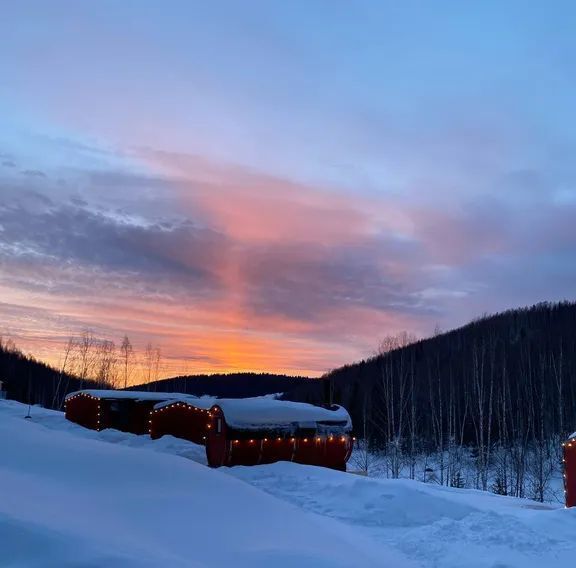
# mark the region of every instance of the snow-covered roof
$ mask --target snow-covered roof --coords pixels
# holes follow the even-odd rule
[[[213,397],[209,397],[205,396],[201,397],[195,397],[191,395],[182,395],[179,397],[165,400],[153,406],[155,410],[160,409],[175,403],[180,402],[192,405],[197,408],[209,410],[217,401],[217,399]]]
[[[157,401],[196,399],[194,396],[181,393],[151,392],[149,391],[133,391],[111,390],[88,389],[69,393],[66,397],[67,400],[77,395],[82,394],[102,399],[121,399]]]
[[[351,419],[347,411],[343,407],[334,405],[331,409],[304,403],[277,400],[269,398],[258,397],[245,399],[218,399],[215,404],[222,409],[226,423],[233,428],[243,429],[282,428],[288,426],[296,426],[302,428],[316,428],[319,423],[330,423],[350,431],[352,426]]]

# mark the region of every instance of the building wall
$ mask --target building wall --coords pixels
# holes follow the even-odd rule
[[[565,503],[566,507],[572,507],[576,506],[576,439],[570,439],[563,446],[564,475]]]
[[[142,401],[124,398],[108,398],[100,399],[91,395],[82,393],[68,399],[66,403],[66,418],[88,428],[100,430],[111,428],[140,435],[149,433],[151,413],[153,406],[163,399]]]
[[[150,435],[154,440],[164,435],[170,435],[188,440],[198,444],[205,445],[210,419],[208,410],[198,408],[186,403],[177,402],[152,411],[150,415]]]
[[[88,428],[96,430],[102,429],[99,417],[99,409],[100,403],[99,399],[83,394],[78,394],[66,400],[65,407],[65,415],[67,419]]]
[[[335,469],[345,470],[347,462],[351,455],[353,440],[348,434],[321,436],[312,435],[308,436],[279,436],[277,432],[263,429],[256,431],[235,431],[226,424],[225,417],[219,407],[214,407],[211,411],[211,427],[208,433],[206,447],[207,458],[209,465],[213,467],[243,465],[254,465],[272,463],[279,461],[292,461],[298,463],[328,467]],[[218,420],[221,420],[221,431],[218,433]]]

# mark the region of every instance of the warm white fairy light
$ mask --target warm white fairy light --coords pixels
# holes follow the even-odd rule
[[[300,454],[299,444],[306,444],[307,452],[315,446],[308,446],[308,442],[316,442],[316,446],[317,452],[320,448],[319,444],[323,443],[334,442],[338,437],[340,442],[345,444],[342,446],[338,445],[330,451],[345,452],[348,457],[357,438],[349,434],[341,435],[340,433],[320,431],[311,437],[288,436],[267,437],[260,437],[242,440],[238,439],[228,440],[227,445],[230,453],[225,462],[230,465],[235,464],[232,460],[232,446],[238,446],[242,441],[252,446],[256,442],[260,443],[259,448],[260,456],[257,461],[270,458],[263,458],[264,454],[268,456],[272,448],[271,446],[264,447],[264,444],[270,441],[282,442],[283,441],[293,444],[291,461],[303,459]],[[159,408],[154,408],[150,410],[148,414],[149,434],[153,435],[154,416],[167,410],[179,408],[183,408],[190,412],[207,414],[209,419],[216,415],[221,417],[222,413],[220,409],[214,410],[201,409],[189,403],[180,401],[174,401]],[[86,393],[80,393],[66,399],[64,406],[66,408],[67,403],[79,397],[83,397],[92,400],[98,401],[97,411],[98,410],[96,430],[100,430],[103,424],[102,406],[100,398]],[[562,444],[562,446],[571,448],[573,443],[576,445],[576,437]],[[206,431],[213,430],[213,422],[210,422],[204,425]],[[206,435],[201,438],[205,443],[210,444]],[[568,477],[564,473],[564,480]],[[280,451],[281,446],[278,446],[278,451]],[[563,459],[564,465],[567,461]]]

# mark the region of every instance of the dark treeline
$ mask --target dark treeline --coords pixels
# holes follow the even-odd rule
[[[268,394],[283,393],[290,391],[298,387],[309,383],[311,379],[304,377],[298,377],[265,373],[231,373],[224,374],[180,376],[131,387],[132,390],[151,390],[161,392],[181,392],[197,396],[208,395],[223,398],[237,398],[259,396]]]
[[[367,447],[386,456],[389,475],[396,478],[407,471],[410,477],[416,477],[415,466],[418,456],[435,453],[438,461],[438,482],[459,487],[465,460],[472,455],[477,488],[542,500],[559,455],[562,440],[576,428],[576,303],[540,304],[531,308],[515,310],[477,320],[459,329],[416,342],[405,333],[383,341],[379,356],[332,371],[322,381],[299,387],[288,398],[318,403],[331,400],[347,407],[352,415],[357,435],[364,439]]]
[[[180,392],[200,396],[205,395],[234,398],[247,397],[286,392],[304,384],[312,379],[265,373],[246,373],[182,376],[160,380],[152,380],[157,375],[161,352],[148,344],[139,362],[127,338],[123,342],[128,348],[115,349],[113,342],[96,339],[89,331],[76,338],[71,338],[65,346],[59,369],[38,361],[31,355],[23,353],[11,339],[4,340],[0,336],[0,380],[9,399],[29,404],[39,404],[47,408],[62,410],[66,394],[83,389],[108,389],[122,387],[138,370],[146,382],[128,389],[163,392]]]
[[[3,341],[0,336],[0,379],[6,392],[7,398],[29,404],[39,404],[48,408],[61,409],[67,393],[84,388],[95,388],[102,385],[97,381],[79,378],[62,370],[55,369],[44,363],[37,361],[33,356],[25,354],[17,348],[12,340]]]

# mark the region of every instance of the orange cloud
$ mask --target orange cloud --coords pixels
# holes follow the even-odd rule
[[[215,165],[199,158],[150,151],[145,154],[154,184],[139,212],[123,207],[92,206],[88,198],[79,202],[37,205],[27,213],[29,230],[22,234],[19,218],[0,208],[5,237],[12,239],[14,249],[26,251],[10,257],[11,271],[1,281],[13,310],[34,314],[26,322],[15,316],[8,327],[23,346],[56,364],[65,339],[89,328],[98,336],[119,341],[126,332],[141,352],[148,341],[161,345],[164,353],[164,376],[188,372],[271,371],[318,376],[329,369],[370,354],[383,335],[402,329],[420,331],[425,310],[411,290],[410,233],[415,231],[410,215],[393,199],[379,199],[310,186],[240,168]],[[148,181],[145,176],[110,175],[97,177],[92,182],[126,189],[113,193],[125,199]]]
[[[218,166],[197,156],[149,151],[143,154],[154,171],[158,170],[179,180],[176,184],[182,209],[192,215],[201,214],[211,225],[236,240],[270,242],[310,241],[327,245],[332,245],[354,242],[372,232],[384,221],[389,228],[395,229],[406,228],[406,219],[399,207],[383,200],[295,182],[237,166]]]

